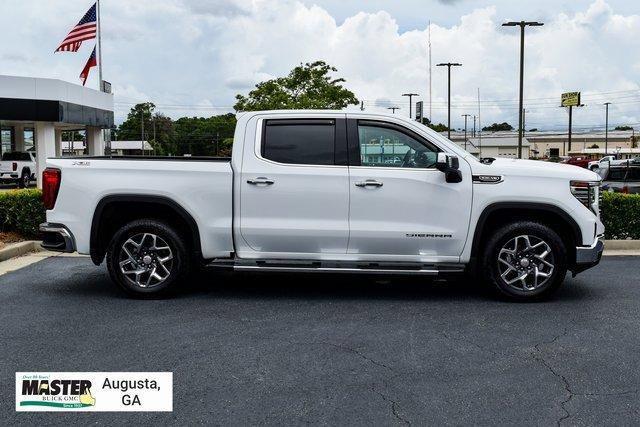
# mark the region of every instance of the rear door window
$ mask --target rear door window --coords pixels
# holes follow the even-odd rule
[[[630,168],[627,175],[627,181],[638,182],[640,182],[640,168]]]
[[[617,169],[611,168],[609,171],[606,181],[619,181],[623,182],[625,180],[625,176],[627,171],[623,168]]]
[[[262,142],[262,157],[276,162],[290,164],[323,165],[335,165],[335,119],[323,119],[297,120],[266,120],[264,128],[264,134]]]

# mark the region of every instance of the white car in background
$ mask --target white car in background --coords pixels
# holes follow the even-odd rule
[[[625,163],[628,160],[617,160],[615,155],[608,155],[597,161],[592,161],[588,163],[587,168],[592,171],[596,171],[600,169],[607,168],[610,166],[617,166]]]
[[[2,154],[0,162],[0,183],[17,183],[21,189],[29,186],[30,182],[35,180],[36,166],[35,157],[33,152],[7,152]]]

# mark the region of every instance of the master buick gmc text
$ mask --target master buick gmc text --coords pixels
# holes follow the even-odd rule
[[[89,254],[96,266],[105,261],[112,280],[129,293],[140,296],[174,290],[194,268],[205,265],[248,271],[375,273],[431,276],[469,273],[494,287],[502,295],[514,300],[529,300],[551,295],[562,283],[568,270],[576,274],[600,262],[604,228],[599,218],[599,176],[586,169],[548,162],[508,159],[477,159],[447,139],[419,123],[395,116],[363,112],[293,110],[239,113],[231,158],[171,157],[70,157],[48,159],[42,178],[47,222],[41,225],[46,249]]]

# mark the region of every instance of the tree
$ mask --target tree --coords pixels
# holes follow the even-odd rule
[[[510,131],[514,129],[511,125],[505,122],[504,122],[500,124],[496,123],[491,124],[493,125],[487,126],[482,128],[483,131],[489,131],[493,132],[500,131]]]
[[[141,140],[142,136],[142,123],[144,120],[144,127],[145,139],[149,139],[149,133],[152,116],[156,105],[150,102],[145,103],[140,103],[131,108],[126,120],[119,126],[117,131],[114,136],[114,139],[121,140]]]
[[[595,144],[593,144],[587,148],[594,149],[598,149],[599,147],[599,145],[594,143]]]
[[[287,76],[274,79],[259,83],[246,97],[240,94],[236,95],[237,102],[233,108],[237,111],[249,111],[279,109],[342,109],[349,105],[358,105],[358,100],[353,93],[340,84],[346,81],[342,78],[334,78],[329,75],[338,70],[322,61],[317,61],[295,67]]]
[[[614,130],[619,131],[629,131],[634,129],[630,126],[625,125],[615,126]]]

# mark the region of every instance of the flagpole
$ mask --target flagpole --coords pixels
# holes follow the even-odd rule
[[[98,90],[102,92],[102,83],[103,79],[102,70],[102,56],[101,33],[101,29],[100,6],[100,0],[96,0],[97,16],[97,33],[98,39],[97,43],[98,47],[98,63],[99,73]]]

